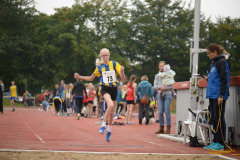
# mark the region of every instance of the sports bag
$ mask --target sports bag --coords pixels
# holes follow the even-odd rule
[[[142,104],[148,104],[149,102],[149,97],[147,95],[148,90],[149,86],[149,85],[148,83],[148,87],[146,92],[141,100],[140,100]],[[143,90],[141,83],[140,85],[141,89]]]

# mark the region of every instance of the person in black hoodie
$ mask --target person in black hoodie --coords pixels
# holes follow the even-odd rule
[[[74,83],[74,86],[72,90],[72,95],[71,102],[73,98],[73,94],[75,98],[75,100],[77,111],[77,120],[79,120],[81,115],[81,111],[83,104],[83,99],[84,97],[83,90],[85,93],[87,93],[86,90],[84,83],[78,79],[75,79],[78,81]],[[88,94],[86,94],[86,98],[88,98],[87,95]]]
[[[213,133],[214,137],[213,141],[209,146],[205,146],[204,149],[219,150],[224,150],[225,141],[226,135],[226,124],[224,115],[225,115],[226,102],[229,96],[229,87],[230,79],[229,68],[228,64],[222,54],[222,52],[219,45],[213,43],[207,46],[207,56],[208,56],[211,61],[212,59],[211,69],[208,77],[204,77],[208,80],[206,96],[209,100],[209,109],[211,113],[211,122],[213,125]]]

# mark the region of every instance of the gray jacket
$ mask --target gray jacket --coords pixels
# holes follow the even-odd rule
[[[156,90],[160,89],[162,85],[162,81],[159,75],[160,74],[156,74],[155,76],[153,89]],[[165,94],[163,95],[168,94],[172,94],[171,88],[172,90],[172,85],[170,85],[165,87],[166,90],[161,92],[163,93],[161,94]]]

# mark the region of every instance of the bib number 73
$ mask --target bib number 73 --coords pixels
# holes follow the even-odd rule
[[[106,83],[111,83],[116,82],[116,77],[115,70],[111,71],[107,71],[103,72],[103,82]]]

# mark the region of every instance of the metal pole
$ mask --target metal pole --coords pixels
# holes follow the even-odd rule
[[[200,23],[200,10],[201,0],[195,0],[195,4],[194,21],[194,29],[193,38],[193,42],[190,54],[191,54],[191,61],[190,66],[192,73],[191,71],[190,86],[190,108],[193,110],[197,110],[198,102],[198,75],[197,77],[198,71],[198,53],[200,52],[199,45],[199,41]]]
[[[192,77],[193,79],[193,75],[198,74],[198,68],[197,70],[198,62],[198,53],[194,52],[198,50],[199,50],[199,40],[200,24],[200,10],[201,0],[195,0],[195,4],[194,21],[194,32],[193,37],[194,35],[193,40],[194,40],[193,49],[194,49],[193,56],[193,68]],[[194,77],[196,77],[195,75]]]

